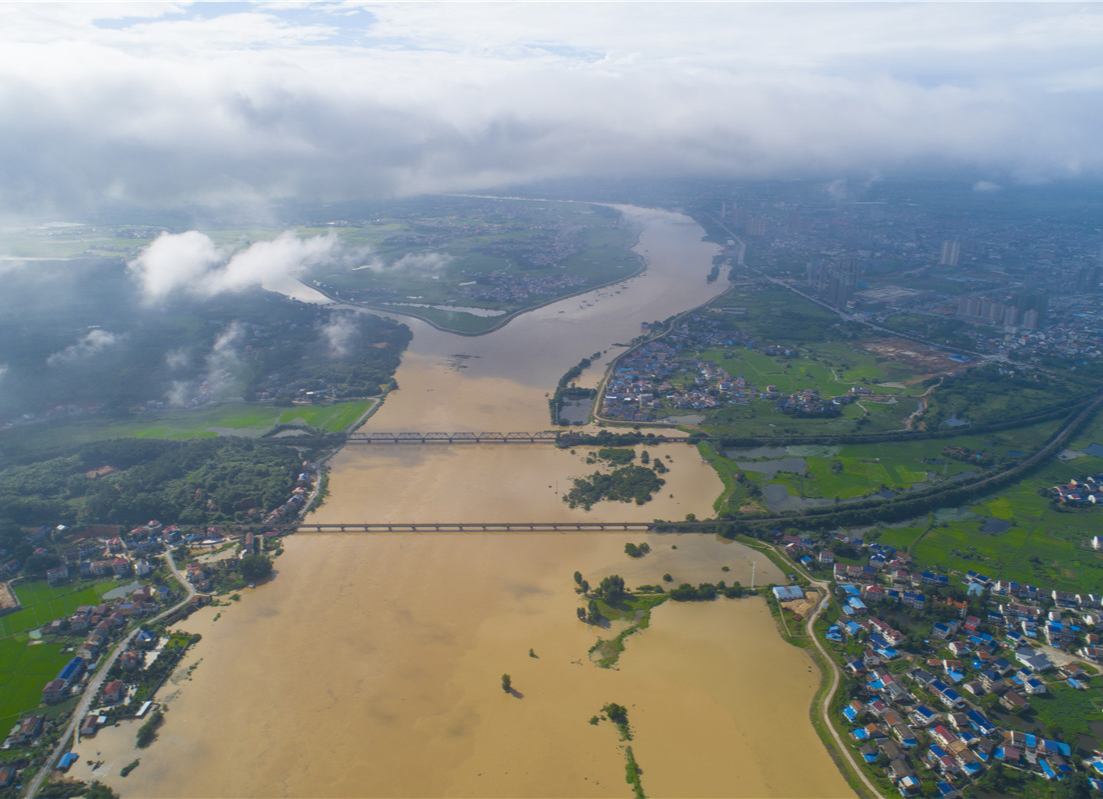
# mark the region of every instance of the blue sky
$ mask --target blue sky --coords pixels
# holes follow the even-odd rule
[[[1099,176],[1103,160],[1103,7],[1093,4],[887,3],[406,3],[0,3],[0,213],[34,215],[87,210],[108,199],[162,203],[261,203],[276,197],[336,198],[483,189],[502,184],[558,176],[707,175],[739,178],[952,173],[1000,184]]]

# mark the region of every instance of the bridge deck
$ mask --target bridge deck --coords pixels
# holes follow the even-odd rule
[[[658,526],[653,522],[503,522],[491,523],[469,522],[405,523],[356,523],[300,524],[297,528],[297,532],[308,533],[440,532],[532,532],[536,531],[583,532],[607,532],[648,531]],[[702,527],[710,523],[696,523]]]

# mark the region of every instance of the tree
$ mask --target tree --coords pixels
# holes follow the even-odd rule
[[[616,703],[609,703],[601,709],[608,717],[612,721],[616,724],[627,724],[627,708]]]
[[[621,598],[627,593],[624,580],[621,576],[614,574],[606,577],[602,580],[597,591],[598,595],[611,602]]]
[[[1058,784],[1056,795],[1059,799],[1088,799],[1091,795],[1091,786],[1085,773],[1079,771],[1069,775]]]
[[[272,562],[267,558],[261,555],[251,555],[241,559],[239,566],[240,572],[243,578],[249,582],[256,582],[267,578],[271,573],[273,569]]]
[[[513,690],[512,689],[511,677],[508,673],[502,675],[501,681],[501,685],[504,692],[509,693]]]

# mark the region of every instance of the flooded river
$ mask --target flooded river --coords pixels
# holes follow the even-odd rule
[[[134,751],[134,724],[106,729],[82,745],[74,776],[104,780],[128,797],[288,796],[295,797],[628,797],[623,744],[610,723],[588,723],[609,701],[626,705],[648,796],[752,797],[851,796],[809,723],[809,706],[820,677],[807,654],[782,642],[762,598],[659,606],[649,628],[629,637],[616,669],[599,669],[587,653],[604,631],[577,621],[576,569],[593,584],[616,572],[631,586],[663,582],[751,582],[753,559],[758,584],[785,580],[775,567],[748,548],[707,535],[613,534],[429,534],[296,535],[288,540],[275,579],[228,608],[203,610],[185,624],[205,637],[188,657],[195,670],[161,692],[171,700],[159,740],[148,750]],[[570,365],[638,335],[640,321],[664,318],[719,294],[725,281],[705,282],[715,248],[701,242],[701,229],[680,215],[634,209],[628,215],[642,228],[638,249],[650,262],[647,272],[623,284],[546,306],[487,336],[464,339],[413,321],[414,339],[396,377],[400,387],[368,422],[368,429],[399,431],[535,431],[549,428],[547,395]],[[598,503],[591,512],[570,509],[561,501],[572,477],[587,473],[586,451],[561,451],[547,445],[349,446],[332,460],[329,498],[312,521],[620,521],[707,516],[723,485],[691,446],[650,447],[670,468],[660,494],[649,504]],[[647,541],[653,551],[639,560],[624,554],[625,543]],[[137,757],[141,764],[124,779],[118,770]],[[501,674],[511,674],[514,694],[501,690]],[[94,773],[84,760],[106,761]]]

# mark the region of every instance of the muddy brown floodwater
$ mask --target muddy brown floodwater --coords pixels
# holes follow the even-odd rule
[[[662,582],[750,582],[754,559],[758,584],[784,581],[784,575],[752,549],[708,535],[543,533],[297,535],[288,540],[274,581],[246,594],[232,608],[203,610],[184,625],[204,636],[162,694],[169,708],[156,744],[134,750],[135,723],[108,728],[81,744],[73,776],[104,780],[126,797],[629,797],[623,745],[610,722],[588,723],[609,701],[627,706],[645,791],[650,797],[852,797],[810,724],[808,709],[820,676],[807,654],[782,642],[762,598],[662,605],[654,611],[650,627],[629,637],[616,669],[598,669],[587,653],[598,638],[616,633],[578,622],[575,570],[595,585],[605,574],[620,573],[629,586]],[[532,432],[548,428],[547,394],[568,366],[638,335],[640,324],[696,306],[724,288],[705,281],[715,249],[691,220],[675,214],[626,208],[625,217],[642,228],[638,249],[648,260],[648,272],[623,284],[543,307],[484,337],[463,339],[420,324],[397,376],[400,387],[368,422],[367,430]],[[568,509],[561,499],[572,477],[589,472],[583,448],[572,454],[546,445],[349,446],[332,460],[329,498],[311,521],[623,521],[708,515],[723,486],[691,446],[672,444],[647,448],[671,466],[660,495],[644,506],[600,502],[589,512]],[[639,560],[624,555],[625,543],[647,541],[653,551]],[[142,762],[124,779],[118,771],[137,757]],[[501,690],[501,674],[511,674],[514,694]]]

